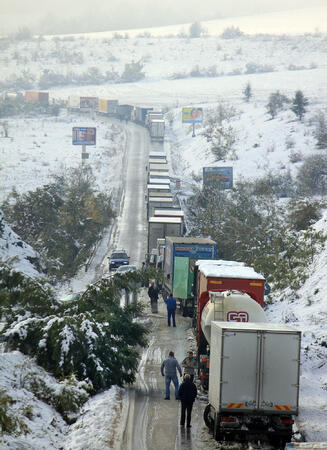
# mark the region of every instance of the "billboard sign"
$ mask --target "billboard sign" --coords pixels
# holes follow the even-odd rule
[[[98,108],[98,98],[96,97],[80,97],[80,109],[83,110],[97,110]]]
[[[96,128],[90,127],[73,127],[72,140],[73,145],[96,145]]]
[[[203,185],[206,186],[210,185],[212,183],[220,183],[222,189],[231,189],[233,186],[233,167],[203,167]]]
[[[182,110],[182,122],[185,123],[202,123],[203,119],[203,110],[202,108],[198,108],[184,107]]]

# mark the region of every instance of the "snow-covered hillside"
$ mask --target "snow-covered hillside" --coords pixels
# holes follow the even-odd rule
[[[13,43],[1,52],[1,81],[27,70],[37,81],[43,69],[66,74],[70,72],[82,73],[95,66],[101,74],[113,69],[121,74],[125,63],[142,60],[144,64],[145,79],[136,83],[62,86],[49,89],[51,98],[66,100],[69,95],[94,95],[136,105],[153,105],[166,108],[167,137],[164,148],[170,156],[172,175],[181,179],[183,189],[187,192],[193,174],[201,174],[203,166],[215,164],[206,140],[201,134],[203,127],[196,127],[196,137],[192,139],[190,127],[181,123],[181,107],[193,104],[204,108],[204,117],[220,103],[231,106],[237,111],[231,121],[236,137],[234,156],[218,165],[233,166],[235,179],[246,178],[252,179],[271,171],[295,174],[305,156],[317,153],[314,136],[315,118],[319,111],[326,113],[327,89],[327,47],[326,10],[307,10],[303,11],[246,18],[233,19],[204,24],[211,36],[194,39],[170,36],[188,28],[184,26],[129,32],[130,39],[112,39],[112,33],[70,38]],[[59,118],[29,117],[11,117],[9,124],[9,138],[0,138],[0,202],[4,200],[14,186],[21,193],[47,183],[52,176],[80,163],[80,148],[71,146],[71,127],[76,126],[97,126],[98,145],[90,150],[90,163],[95,173],[100,191],[117,191],[123,166],[122,153],[125,138],[120,125],[98,117],[69,115],[62,110]],[[285,292],[267,310],[271,321],[288,323],[303,331],[303,345],[299,424],[308,440],[327,441],[327,347],[321,344],[326,334],[327,304],[326,296],[327,252],[326,247],[311,266],[309,278],[294,297]],[[287,107],[272,121],[266,111],[266,105],[270,94],[278,90],[291,98],[299,88],[309,100],[308,111],[301,123]],[[36,276],[35,268],[25,261],[36,254],[27,246],[6,226],[0,241],[0,258],[5,259],[17,255],[21,261],[17,268],[30,276]],[[247,34],[225,40],[219,35],[230,26],[238,27]],[[202,72],[216,66],[216,77],[190,76],[196,66]],[[242,92],[247,83],[251,84],[253,96],[248,104],[244,101]],[[327,233],[327,214],[315,226]],[[69,448],[80,449],[83,445],[71,435]],[[107,408],[109,403],[99,401],[99,415]],[[152,37],[136,37],[145,31],[151,33]],[[297,163],[292,156],[295,152],[301,156]],[[55,432],[62,433],[66,429],[60,425]],[[61,433],[56,448],[63,444]],[[15,370],[8,366],[7,377]],[[48,441],[52,446],[53,434],[52,430]],[[270,32],[286,33],[282,35],[269,35]],[[104,419],[103,426],[108,428],[108,423]]]

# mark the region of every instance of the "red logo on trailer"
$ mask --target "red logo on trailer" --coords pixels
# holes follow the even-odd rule
[[[243,311],[235,312],[237,311],[229,311],[227,314],[227,321],[244,322],[248,322],[249,320],[249,316],[247,312]]]

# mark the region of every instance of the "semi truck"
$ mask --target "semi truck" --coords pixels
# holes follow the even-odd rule
[[[204,412],[204,419],[206,424],[213,433],[216,440],[227,440],[240,441],[259,440],[263,443],[266,439],[279,448],[284,448],[285,444],[291,441],[292,435],[293,416],[298,415],[299,395],[300,362],[301,332],[287,325],[255,322],[233,322],[211,321],[210,348],[210,358],[208,404]]]
[[[183,316],[193,316],[195,308],[193,289],[194,277],[194,269],[195,261],[202,258],[206,260],[216,258],[217,248],[216,243],[212,240],[207,238],[187,237],[174,237],[167,235],[164,258],[164,289],[166,294],[171,292],[178,302]]]
[[[209,292],[227,292],[240,294],[249,296],[263,308],[265,280],[263,276],[255,271],[252,267],[248,267],[242,262],[222,260],[207,260],[203,259],[196,262],[194,269],[194,294],[196,307],[194,317],[195,321],[197,344],[199,354],[205,354],[208,343],[202,330],[201,326],[202,314],[205,307],[215,307],[210,304],[210,296]]]
[[[147,115],[149,112],[153,110],[153,107],[142,107],[136,106],[135,109],[135,122],[142,124],[145,124]]]
[[[157,248],[157,239],[162,238],[166,238],[166,236],[175,236],[179,237],[182,236],[184,229],[184,220],[180,217],[150,217],[148,221],[148,253],[150,254],[152,250]]]
[[[147,217],[149,218],[153,216],[156,209],[163,208],[165,209],[170,208],[168,209],[174,208],[174,201],[172,197],[161,196],[163,195],[161,194],[156,194],[159,196],[150,196],[148,197],[147,208]]]
[[[155,140],[159,141],[163,141],[164,140],[165,130],[165,121],[162,119],[152,119],[149,126],[150,136],[151,140],[155,141]]]
[[[33,103],[37,103],[48,104],[49,102],[49,94],[48,92],[32,91],[26,91],[25,94],[25,102]]]

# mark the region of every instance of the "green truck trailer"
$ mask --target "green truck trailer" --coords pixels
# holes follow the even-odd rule
[[[194,297],[193,293],[194,271],[194,265],[196,260],[203,259],[215,259],[217,255],[217,250],[216,243],[212,240],[207,238],[187,237],[166,237],[163,268],[164,270],[164,291],[167,296],[171,292],[179,304],[183,316],[188,316],[192,317],[194,312]]]

